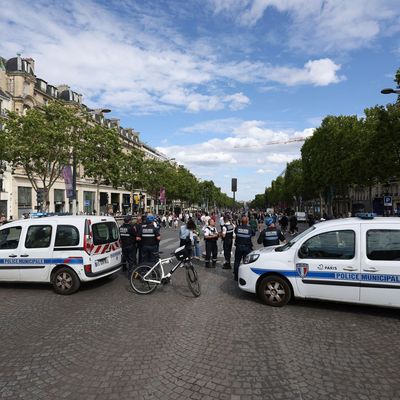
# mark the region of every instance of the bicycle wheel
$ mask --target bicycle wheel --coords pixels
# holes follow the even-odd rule
[[[189,288],[195,297],[199,297],[201,294],[201,290],[200,283],[198,279],[197,271],[194,269],[193,265],[187,265],[186,268],[186,278]]]
[[[141,294],[149,294],[153,292],[157,287],[158,283],[152,282],[148,282],[147,278],[148,279],[153,280],[160,281],[160,276],[159,272],[157,268],[149,273],[153,266],[145,265],[140,265],[134,269],[131,274],[130,279],[130,283],[132,288],[136,293]],[[147,274],[146,279],[143,277]]]

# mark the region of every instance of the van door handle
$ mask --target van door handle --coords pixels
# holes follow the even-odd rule
[[[370,272],[376,272],[380,270],[376,269],[378,268],[373,267],[369,268],[363,269],[363,271]]]
[[[29,255],[27,254],[23,254],[19,257],[29,257]]]
[[[347,266],[349,267],[343,267],[343,270],[348,271],[355,271],[359,269],[355,267]]]
[[[16,254],[12,254],[8,256],[11,258],[15,258],[18,256]]]

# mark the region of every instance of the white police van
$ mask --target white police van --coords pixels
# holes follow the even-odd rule
[[[375,218],[370,213],[357,218],[339,219],[319,223],[300,234],[284,245],[263,248],[249,254],[239,268],[239,287],[243,290],[257,294],[264,303],[273,306],[284,306],[292,297],[328,300],[394,307],[400,307],[400,218],[381,217]]]
[[[68,295],[74,293],[79,289],[81,282],[94,280],[112,274],[120,269],[122,254],[118,227],[113,217],[85,216],[56,216],[43,218],[19,220],[0,226],[0,281],[43,282],[51,282],[56,293]]]

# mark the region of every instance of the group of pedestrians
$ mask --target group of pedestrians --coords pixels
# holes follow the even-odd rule
[[[278,216],[263,216],[265,228],[261,230],[261,224],[259,224],[260,215],[244,215],[239,217],[229,213],[223,214],[219,220],[220,230],[217,229],[217,216],[215,212],[210,215],[205,214],[192,216],[188,215],[185,222],[179,228],[179,246],[190,244],[193,250],[192,254],[194,259],[200,260],[201,255],[200,244],[203,236],[205,247],[205,268],[216,268],[218,253],[218,239],[222,240],[223,253],[224,257],[223,269],[232,269],[232,249],[235,244],[233,269],[234,279],[238,279],[239,265],[253,249],[252,238],[259,232],[257,243],[267,246],[277,245],[285,240],[284,232],[287,227],[285,223],[285,216],[289,225],[289,219],[284,215],[280,217],[278,221]],[[123,256],[126,264],[128,275],[137,264],[144,262],[154,263],[158,259],[159,246],[161,238],[160,231],[160,225],[165,226],[162,218],[157,218],[149,214],[143,220],[139,215],[133,225],[130,215],[124,218],[124,222],[120,227],[120,232]],[[281,229],[276,228],[279,221]]]

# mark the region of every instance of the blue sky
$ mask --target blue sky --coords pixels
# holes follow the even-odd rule
[[[260,0],[90,1],[48,1],[0,0],[0,55],[9,59],[18,53],[36,60],[36,75],[54,85],[65,83],[82,94],[86,105],[113,109],[110,117],[120,118],[122,127],[132,127],[140,132],[141,139],[187,167],[200,179],[211,179],[229,195],[231,177],[238,177],[237,199],[250,200],[283,171],[287,162],[300,156],[301,141],[290,142],[294,138],[302,139],[311,135],[325,115],[355,114],[361,116],[366,107],[395,101],[394,97],[380,95],[380,89],[393,86],[394,72],[400,67],[400,0]]]

